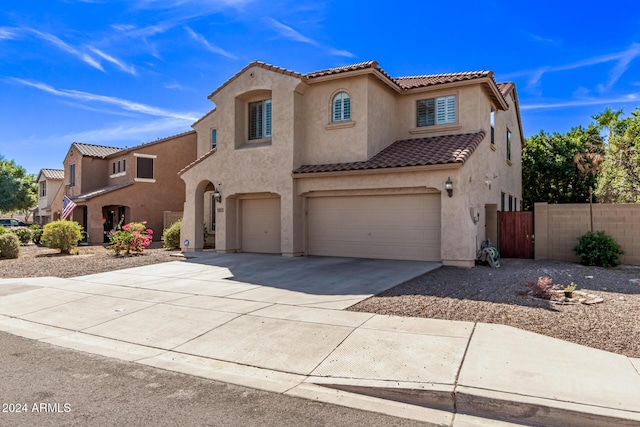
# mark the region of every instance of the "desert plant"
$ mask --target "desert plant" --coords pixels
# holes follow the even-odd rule
[[[29,228],[21,227],[19,228],[15,228],[15,229],[11,231],[17,236],[19,240],[22,245],[26,245],[31,241],[33,236],[32,232]]]
[[[146,222],[141,223],[130,223],[117,230],[110,233],[111,244],[109,247],[114,253],[116,255],[125,254],[123,255],[136,254],[140,254],[144,252],[144,248],[150,245],[153,234],[152,230],[146,228]]]
[[[38,224],[34,224],[29,227],[32,233],[32,240],[34,244],[40,244],[43,232],[43,228],[39,225]]]
[[[18,258],[20,249],[20,243],[18,238],[15,234],[11,233],[5,233],[0,235],[0,258]]]
[[[548,300],[551,299],[554,290],[558,290],[561,286],[552,284],[552,279],[548,277],[539,277],[537,282],[532,281],[526,284],[531,289],[531,293],[534,297]]]
[[[180,238],[181,222],[181,218],[175,222],[168,228],[164,230],[162,238],[163,242],[163,247],[167,249],[176,249],[180,247]]]
[[[571,283],[563,287],[562,290],[565,292],[572,292],[576,290],[577,286],[578,285],[573,282],[571,282]]]
[[[604,231],[596,231],[595,233],[589,232],[580,237],[579,242],[573,249],[576,254],[581,257],[581,264],[589,266],[614,267],[620,263],[619,258],[623,251],[614,239],[604,233]]]
[[[77,246],[79,241],[83,238],[83,228],[77,221],[59,220],[46,224],[43,229],[42,240],[48,247],[55,249],[60,249],[61,253],[69,254],[73,248]]]

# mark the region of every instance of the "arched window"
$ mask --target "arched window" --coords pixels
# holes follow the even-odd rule
[[[332,121],[335,122],[346,121],[350,120],[350,99],[349,95],[345,92],[338,92],[334,97],[332,103]]]

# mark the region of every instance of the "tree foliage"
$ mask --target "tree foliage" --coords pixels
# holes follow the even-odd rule
[[[525,210],[532,210],[534,202],[565,203],[581,203],[589,200],[589,187],[596,187],[597,172],[604,150],[603,140],[596,125],[592,124],[586,128],[580,127],[575,127],[565,134],[556,133],[550,134],[542,132],[527,139],[523,149],[522,162],[523,205]]]
[[[37,187],[34,176],[27,173],[23,167],[16,164],[13,160],[9,161],[0,155],[0,211],[5,212],[10,212],[18,210],[25,211],[35,206],[37,202]]]
[[[607,150],[601,168],[595,193],[601,202],[618,203],[640,203],[640,109],[636,109],[630,116],[624,119],[619,119],[619,113],[605,122],[600,121],[609,131]],[[594,116],[597,120],[599,116]]]

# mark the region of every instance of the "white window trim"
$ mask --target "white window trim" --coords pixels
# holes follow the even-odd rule
[[[331,113],[330,122],[335,124],[347,122],[351,121],[351,98],[350,94],[347,90],[341,89],[334,93],[331,97],[331,107],[330,109]],[[344,97],[342,98],[340,107],[341,109],[341,118],[336,119],[335,114],[335,102],[337,97],[343,93],[349,100],[349,118],[344,118]]]
[[[146,158],[157,159],[157,155],[144,154],[140,153],[133,153],[134,157]],[[136,182],[155,183],[157,179],[141,178],[135,177],[134,180]],[[154,160],[154,177],[155,175],[155,169],[156,165]],[[136,176],[137,174],[137,170],[136,171]],[[137,168],[137,164],[136,167]]]
[[[271,140],[273,132],[273,102],[272,98],[265,98],[247,102],[247,116],[246,124],[247,140],[249,144],[253,144],[267,141]],[[255,104],[260,102],[262,105],[262,135],[259,137],[251,138],[251,134],[250,130],[251,126],[250,120],[251,112],[250,108],[251,104]],[[269,127],[270,133],[266,135],[267,125],[267,104],[269,104],[270,116],[270,125]]]
[[[459,103],[459,92],[454,93],[450,93],[446,95],[432,96],[424,98],[416,99],[415,102],[414,130],[421,130],[425,128],[440,128],[459,125],[459,112],[460,108]],[[434,99],[434,124],[430,125],[418,126],[418,102]],[[446,103],[447,98],[453,98],[455,102],[454,104],[455,110],[454,121],[445,121],[438,124],[438,100],[444,100],[445,116],[447,116],[446,111],[447,108]]]
[[[121,173],[112,174],[111,173],[110,178],[114,178],[121,177],[126,175],[126,172],[119,172]]]

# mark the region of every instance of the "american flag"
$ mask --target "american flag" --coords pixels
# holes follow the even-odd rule
[[[65,195],[63,199],[63,209],[61,215],[61,219],[65,219],[70,216],[73,210],[77,205],[77,204],[73,202],[70,198]]]

